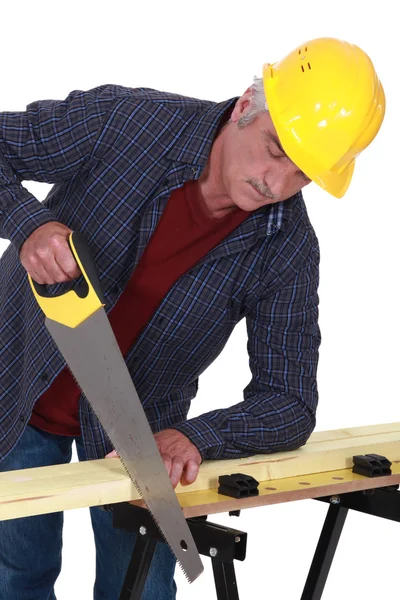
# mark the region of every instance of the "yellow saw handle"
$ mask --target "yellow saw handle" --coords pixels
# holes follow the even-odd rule
[[[104,299],[94,261],[90,253],[89,248],[83,236],[75,231],[70,234],[68,241],[72,252],[85,280],[73,289],[59,295],[50,294],[46,285],[38,284],[28,275],[29,282],[37,302],[47,317],[52,320],[72,328],[76,327],[105,305]]]

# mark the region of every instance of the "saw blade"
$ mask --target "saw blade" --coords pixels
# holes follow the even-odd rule
[[[198,551],[171,483],[140,400],[104,309],[102,307],[77,327],[71,328],[46,317],[45,324],[64,357],[72,373],[103,427],[120,458],[122,463],[148,508],[163,537],[170,547],[190,583],[204,570]]]

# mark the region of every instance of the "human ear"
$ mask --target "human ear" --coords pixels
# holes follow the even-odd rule
[[[237,101],[231,115],[231,121],[236,122],[241,118],[248,108],[250,104],[250,102],[252,95],[252,91],[250,86],[241,97]]]

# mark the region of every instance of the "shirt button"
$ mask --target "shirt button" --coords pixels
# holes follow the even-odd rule
[[[166,178],[163,183],[164,187],[168,187],[170,182],[169,183],[169,179],[167,178]]]
[[[43,382],[47,382],[49,378],[47,374],[47,372],[46,374],[45,372],[41,374],[40,377]]]
[[[20,417],[19,417],[21,422],[25,422],[25,416],[24,415],[20,415]]]

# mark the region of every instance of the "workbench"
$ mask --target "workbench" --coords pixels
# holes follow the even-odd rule
[[[245,560],[247,533],[210,523],[206,520],[210,515],[223,512],[234,514],[249,508],[305,499],[314,499],[328,504],[328,512],[304,588],[301,600],[320,600],[345,520],[350,509],[396,521],[400,521],[400,423],[385,424],[319,432],[314,432],[304,446],[294,451],[274,453],[233,460],[205,461],[201,466],[199,475],[195,483],[186,487],[178,486],[176,492],[200,553],[211,558],[218,600],[239,600],[234,568],[234,560]],[[157,540],[161,542],[158,531],[132,483],[118,459],[103,459],[85,462],[0,473],[0,520],[8,519],[92,506],[100,506],[113,512],[114,526],[134,531],[138,534],[138,539],[119,600],[139,600]],[[257,481],[257,494],[238,498],[228,497],[218,492],[220,477],[239,473]],[[385,460],[372,462],[379,468],[360,474],[354,472],[354,456],[363,459],[372,454]]]

